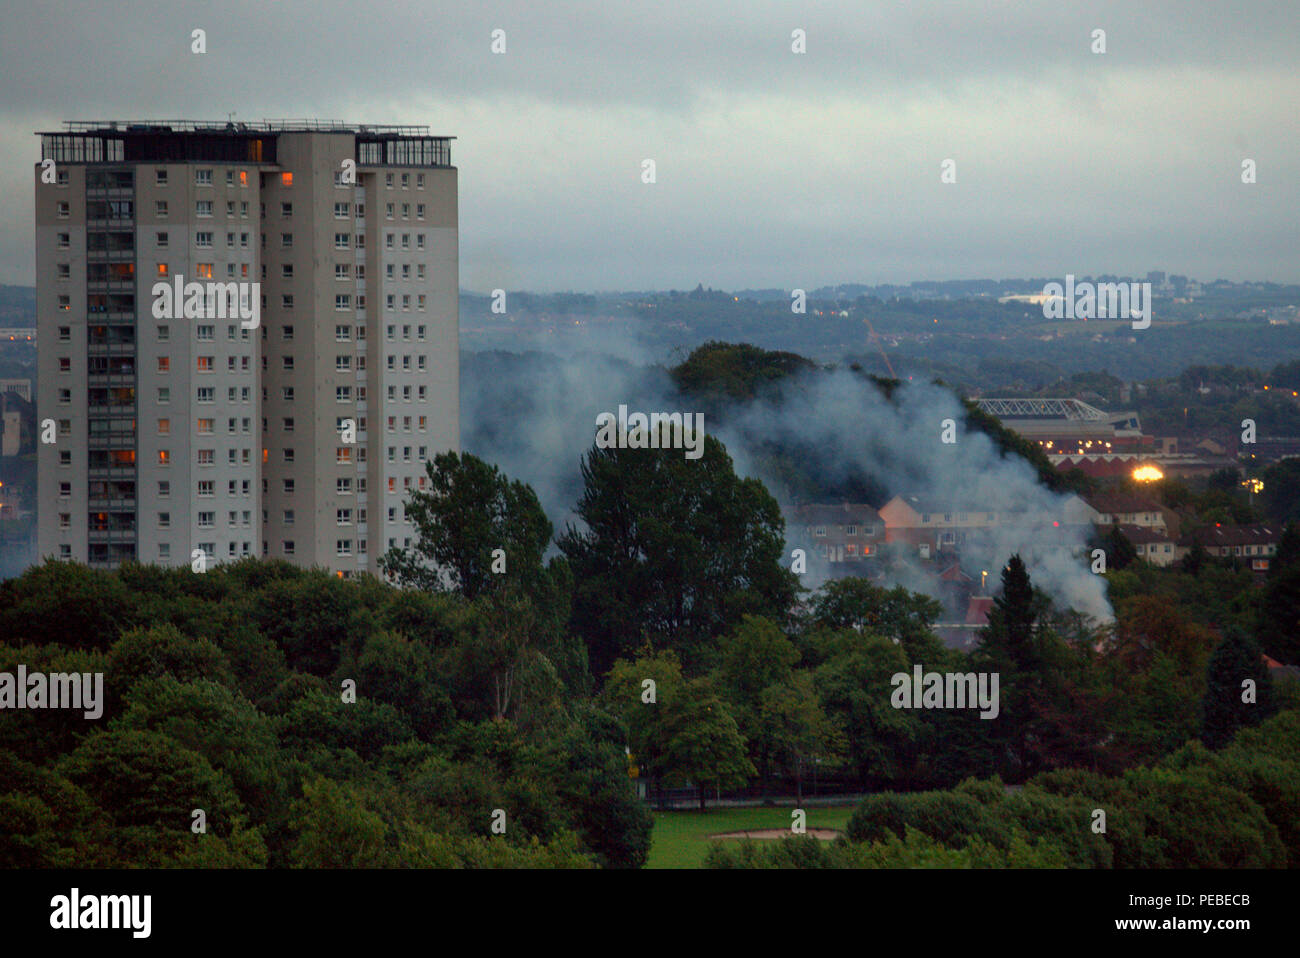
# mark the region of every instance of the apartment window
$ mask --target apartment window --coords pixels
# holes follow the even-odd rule
[[[157,168],[155,172],[156,174],[156,185],[163,186],[168,185],[168,171],[164,168]]]
[[[199,511],[197,514],[197,526],[200,528],[213,528],[215,521],[215,511]]]
[[[160,449],[158,453],[158,461],[160,466],[165,466],[170,465],[171,458],[169,450],[164,449]]]
[[[416,235],[416,246],[417,250],[425,250],[425,234],[420,233]]]
[[[213,465],[215,460],[215,450],[211,449],[201,449],[197,451],[197,465]]]
[[[56,204],[56,208],[57,216],[61,218],[68,218],[70,215],[70,204],[65,201],[58,201]]]
[[[343,465],[352,463],[352,449],[346,445],[341,447],[336,447],[336,464]]]
[[[425,218],[425,204],[421,203],[417,205],[417,219],[421,219],[421,220]]]
[[[158,248],[163,249],[168,248],[169,244],[169,234],[166,232],[159,232],[157,235],[157,244]]]
[[[287,355],[282,357],[282,363],[284,371],[293,371],[294,367],[294,356]]]
[[[336,402],[351,402],[351,387],[347,386],[338,386],[336,389]]]
[[[209,435],[213,433],[215,420],[211,418],[199,418],[196,422],[196,432],[200,435]]]
[[[390,250],[394,249],[395,239],[393,233],[388,233],[385,238],[385,248]]]
[[[349,214],[349,204],[345,202],[336,202],[333,207],[335,218],[342,219],[348,218]]]
[[[344,539],[346,540],[336,540],[336,554],[339,556],[350,556],[352,553],[352,541]]]
[[[350,277],[350,269],[348,264],[340,263],[336,263],[334,269],[335,279],[342,281],[348,280]]]
[[[292,294],[282,294],[281,303],[282,308],[287,310],[294,308],[294,298]]]
[[[336,494],[343,495],[350,495],[352,491],[352,482],[350,478],[338,478],[336,481]]]
[[[281,173],[281,182],[284,187],[293,187],[293,173],[287,171]]]
[[[155,217],[160,218],[165,218],[169,215],[168,201],[164,200],[155,201]]]
[[[386,309],[390,311],[395,308],[395,294],[386,294],[385,303]]]
[[[385,272],[386,278],[391,279],[395,278],[395,268],[394,264],[386,264],[386,268]]]
[[[283,460],[286,463],[293,463],[295,460],[294,448],[285,447],[282,452]]]
[[[196,186],[212,186],[212,169],[197,169],[195,172],[195,182]]]
[[[63,249],[70,248],[70,233],[57,233],[57,242],[58,248]]]
[[[281,202],[281,216],[287,218],[291,218],[293,214],[293,205],[289,202]]]
[[[282,542],[283,555],[295,555],[295,545],[293,540],[286,540]]]
[[[422,263],[417,265],[417,278],[421,280],[425,279],[426,275],[426,265]]]
[[[336,294],[335,301],[335,306],[336,310],[345,311],[351,309],[351,299],[350,295],[344,294]]]
[[[336,510],[336,525],[343,526],[352,524],[352,510],[340,508]]]
[[[212,248],[213,244],[213,232],[207,231],[199,231],[195,233],[195,244],[197,248]]]
[[[157,358],[157,371],[160,373],[168,373],[170,370],[170,361],[168,356],[162,356]]]
[[[62,310],[71,310],[70,295],[58,295],[58,307]]]
[[[71,522],[71,513],[59,513],[59,529],[66,529],[70,528]]]
[[[246,201],[240,201],[240,218],[247,218],[249,214],[249,203]]]
[[[294,275],[293,263],[282,264],[282,278],[287,279],[292,279]]]
[[[419,173],[417,176],[417,189],[424,189],[425,185],[425,174]]]
[[[213,372],[214,366],[214,357],[208,356],[200,356],[196,358],[196,370],[200,373],[209,373]]]
[[[293,494],[295,490],[295,483],[294,479],[283,479],[283,492],[286,494]]]
[[[199,341],[213,341],[215,333],[215,327],[212,325],[200,325],[196,327],[196,339]]]
[[[210,200],[200,200],[196,202],[196,216],[210,218],[213,214],[213,202]]]
[[[336,249],[349,249],[350,234],[346,233],[336,233],[334,236],[334,244]]]
[[[59,453],[59,460],[58,464],[61,466],[70,466],[72,462],[72,454],[70,450],[61,450]]]
[[[403,203],[401,206],[401,215],[402,219],[406,220],[410,218],[410,203]]]
[[[394,219],[395,211],[395,204],[390,202],[386,204],[386,219]]]
[[[196,391],[196,401],[199,403],[213,403],[215,400],[215,387],[198,387]]]
[[[418,388],[418,400],[421,402],[425,402],[427,394],[425,385],[420,385]],[[407,401],[409,401],[409,395],[410,387],[408,386],[404,388]]]
[[[159,435],[170,435],[170,418],[162,418],[157,421],[157,430]]]
[[[335,332],[337,342],[346,342],[351,340],[351,327],[348,325],[336,325]]]
[[[236,206],[234,201],[226,201],[226,214],[227,218],[234,218],[236,214]],[[233,233],[229,235],[233,237]]]
[[[336,372],[346,372],[351,370],[351,357],[347,355],[336,355]]]
[[[200,497],[209,498],[214,495],[214,480],[202,480],[197,483],[197,495]]]
[[[401,248],[405,250],[410,248],[410,234],[402,234],[401,241]]]

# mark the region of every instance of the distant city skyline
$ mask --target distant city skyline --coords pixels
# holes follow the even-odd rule
[[[1293,282],[1300,216],[1300,130],[1291,107],[1300,97],[1293,59],[1300,29],[1292,4],[1260,2],[1245,13],[1209,3],[1092,4],[913,5],[864,10],[852,3],[616,6],[582,2],[555,12],[512,1],[485,10],[400,2],[365,10],[333,0],[207,8],[143,0],[121,9],[56,2],[6,11],[0,49],[6,68],[0,118],[0,284],[34,284],[32,168],[40,156],[36,130],[57,129],[65,119],[259,119],[285,115],[432,125],[434,133],[454,135],[461,180],[461,276],[467,290],[561,291],[814,288],[849,283],[872,285],[994,277],[1177,273],[1200,280]],[[195,29],[205,30],[206,53],[190,52]],[[655,160],[656,183],[641,182],[645,159]],[[505,53],[492,53],[493,30],[504,30]],[[791,52],[795,29],[806,35],[806,53]],[[1256,183],[1242,183],[1242,165],[1254,162]],[[1106,53],[1093,53],[1097,29],[1105,30]],[[940,182],[946,159],[956,182]]]

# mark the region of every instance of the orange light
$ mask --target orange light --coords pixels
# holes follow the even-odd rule
[[[281,175],[282,185],[286,187],[291,187],[293,184],[293,176],[292,172],[283,172]]]
[[[239,173],[240,183],[241,186],[247,186],[248,180],[248,176],[247,171],[242,171],[242,169]]]

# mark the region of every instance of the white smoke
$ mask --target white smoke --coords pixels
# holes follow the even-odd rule
[[[835,481],[858,473],[874,478],[891,492],[953,505],[953,511],[987,511],[1013,515],[973,548],[968,543],[963,559],[976,555],[990,573],[990,590],[1011,554],[1021,554],[1033,579],[1057,604],[1108,622],[1113,618],[1102,577],[1092,575],[1082,557],[1088,529],[1062,526],[1064,497],[1040,485],[1035,469],[1017,456],[1002,457],[988,436],[962,429],[966,410],[949,390],[929,384],[902,384],[888,401],[872,382],[847,370],[818,370],[785,381],[779,401],[757,400],[729,407],[723,424],[705,419],[705,430],[723,440],[739,475],[759,477],[785,506],[786,489],[764,470],[764,438],[807,450],[806,465]],[[650,365],[636,342],[623,342],[623,358],[589,353],[467,354],[462,363],[462,432],[464,448],[532,486],[558,531],[577,517],[571,512],[581,492],[579,460],[592,446],[597,413],[624,405],[646,412],[697,412],[698,406],[678,393],[664,366]],[[935,582],[919,569],[893,568],[891,583],[934,594]],[[956,443],[941,442],[945,419],[956,423]]]

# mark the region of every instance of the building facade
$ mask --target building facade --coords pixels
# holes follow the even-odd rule
[[[413,534],[403,508],[409,493],[424,486],[424,462],[459,445],[457,172],[450,161],[450,138],[431,136],[426,128],[286,121],[256,124],[171,122],[69,124],[66,131],[42,134],[42,161],[35,169],[39,367],[37,419],[55,421],[56,441],[39,445],[40,502],[38,553],[108,567],[130,559],[176,566],[259,555],[328,568],[346,576],[372,570],[388,546],[410,544]]]

